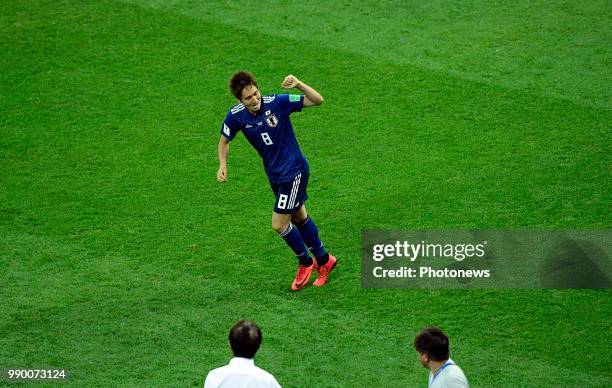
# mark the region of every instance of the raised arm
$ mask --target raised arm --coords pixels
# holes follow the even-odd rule
[[[219,168],[217,172],[217,181],[221,183],[226,182],[227,178],[227,158],[229,151],[229,141],[222,134],[219,141],[218,148]]]
[[[288,75],[284,80],[281,85],[285,89],[297,88],[304,93],[304,107],[307,107],[321,105],[324,100],[320,93],[305,83],[301,81],[293,75]]]

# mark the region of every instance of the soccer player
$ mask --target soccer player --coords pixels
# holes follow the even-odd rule
[[[429,327],[424,329],[415,337],[414,346],[419,355],[420,361],[422,365],[430,370],[428,382],[428,388],[469,388],[469,384],[463,371],[450,357],[448,337],[438,327]]]
[[[297,142],[289,116],[294,112],[300,112],[302,108],[320,105],[324,98],[314,89],[292,75],[288,75],[280,85],[286,89],[296,88],[304,94],[285,94],[261,96],[256,80],[252,74],[240,70],[230,79],[230,90],[240,103],[230,109],[222,125],[218,150],[220,166],[217,172],[217,180],[222,183],[227,181],[227,160],[230,142],[240,130],[263,159],[263,164],[275,198],[272,216],[272,227],[284,240],[298,258],[298,269],[291,287],[295,292],[308,284],[313,271],[317,271],[317,278],[312,284],[319,287],[327,283],[329,274],[336,267],[337,259],[328,253],[320,240],[317,226],[308,214],[304,204],[308,197],[306,191],[309,178],[309,166]],[[315,258],[310,257],[306,245]]]

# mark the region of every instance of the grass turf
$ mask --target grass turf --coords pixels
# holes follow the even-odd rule
[[[359,231],[368,228],[606,228],[610,226],[610,148],[609,7],[604,3],[553,3],[537,10],[524,1],[514,8],[474,1],[458,7],[437,1],[425,6],[361,1],[334,6],[265,3],[238,13],[238,2],[201,6],[194,2],[112,2],[38,1],[0,4],[1,67],[0,142],[0,299],[0,367],[63,367],[70,371],[70,385],[200,385],[207,371],[225,363],[230,355],[226,342],[227,329],[238,319],[251,318],[261,324],[265,340],[256,360],[285,386],[424,386],[426,377],[410,347],[413,335],[423,326],[436,323],[450,334],[454,356],[474,386],[607,386],[610,382],[610,292],[606,290],[362,290],[359,281]],[[240,67],[257,73],[263,92],[280,92],[281,77],[292,72],[318,89],[326,98],[325,105],[292,116],[300,143],[312,166],[309,208],[325,243],[342,261],[328,288],[288,292],[295,265],[289,251],[270,228],[271,195],[258,157],[244,139],[231,143],[228,184],[214,182],[220,121],[233,101],[226,87],[229,75]]]

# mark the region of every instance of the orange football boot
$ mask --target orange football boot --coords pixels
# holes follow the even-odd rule
[[[313,285],[319,287],[323,286],[327,283],[328,277],[330,273],[335,267],[337,263],[337,259],[329,253],[329,260],[325,265],[318,267],[318,274],[317,278],[313,283]]]
[[[298,265],[298,268],[296,276],[292,284],[291,289],[295,291],[302,289],[303,287],[307,285],[310,279],[313,272],[318,268],[316,260],[313,259],[313,263],[310,266]]]

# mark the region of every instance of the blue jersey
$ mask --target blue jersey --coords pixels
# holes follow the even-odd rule
[[[263,96],[260,109],[256,115],[250,113],[243,104],[236,105],[229,111],[222,125],[221,134],[227,139],[231,141],[239,131],[242,131],[249,142],[257,151],[262,158],[265,170],[269,180],[273,183],[280,183],[289,181],[302,172],[308,170],[308,164],[298,145],[289,117],[290,113],[302,111],[304,95],[293,95],[283,94],[281,95]]]

